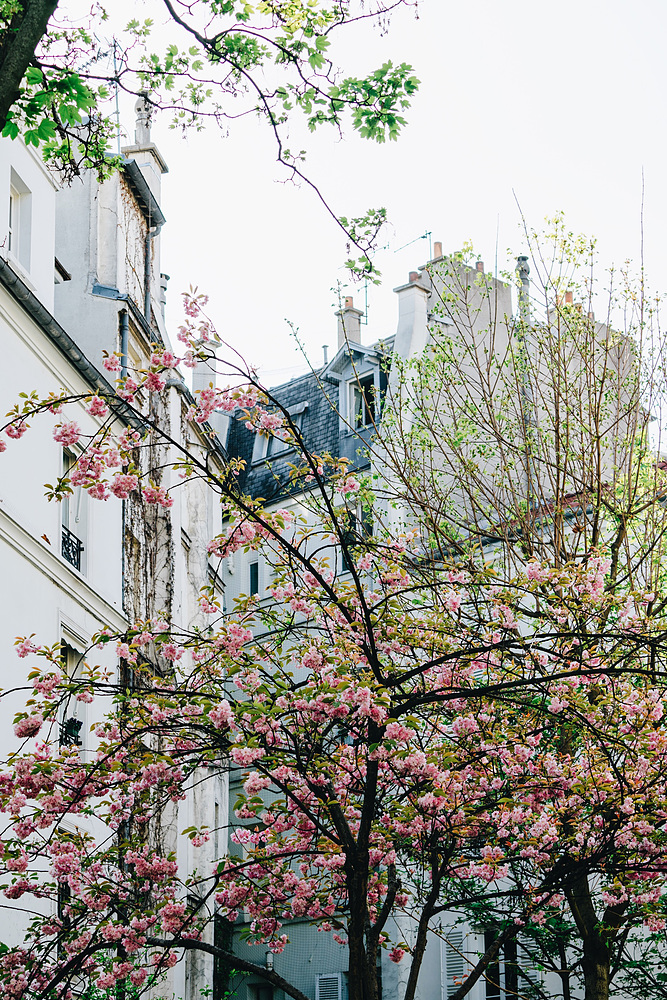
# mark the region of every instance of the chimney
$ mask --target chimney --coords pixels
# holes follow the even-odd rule
[[[151,141],[151,108],[145,94],[141,93],[135,103],[134,108],[136,114],[135,127],[135,145],[140,147],[149,145]]]
[[[326,344],[322,345],[323,355],[323,362],[325,366],[328,364],[328,346],[329,345]]]
[[[338,317],[338,348],[342,347],[346,342],[361,343],[360,321],[364,312],[354,307],[352,296],[346,296],[344,300],[344,307],[337,311],[335,315]]]
[[[397,354],[405,359],[424,350],[429,339],[428,322],[429,281],[425,271],[422,276],[417,272],[410,272],[410,281],[404,285],[394,289],[398,296],[398,322],[394,347]]]
[[[167,287],[169,279],[169,275],[161,272],[159,286],[160,287],[159,300],[162,314],[164,317],[167,298]]]
[[[476,262],[476,270],[481,273],[484,273],[484,263],[481,259]]]
[[[518,298],[519,311],[522,319],[526,322],[530,322],[530,268],[528,262],[529,258],[525,254],[517,257],[517,264],[516,271],[521,283]]]
[[[565,305],[572,305],[573,303],[573,291],[566,291],[565,296]]]
[[[434,249],[433,253],[434,253],[433,259],[438,259],[442,257],[442,242],[436,241],[434,244]]]
[[[211,382],[215,388],[216,382],[216,375],[214,362],[215,356],[213,349],[211,348],[206,351],[206,358],[202,359],[198,359],[192,373],[192,387],[193,393],[199,392],[204,389],[209,388]],[[205,345],[200,340],[197,346],[200,350]]]

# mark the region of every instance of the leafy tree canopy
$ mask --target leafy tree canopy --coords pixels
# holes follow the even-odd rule
[[[378,142],[396,140],[405,121],[404,114],[419,85],[410,64],[386,62],[366,76],[346,75],[335,54],[338,30],[371,19],[383,24],[395,8],[416,5],[416,0],[372,0],[367,4],[352,0],[207,0],[185,3],[175,0],[155,0],[151,18],[133,19],[114,33],[108,12],[98,3],[84,16],[55,0],[8,0],[0,4],[0,131],[13,139],[21,135],[27,144],[40,148],[45,159],[69,178],[90,166],[103,176],[117,165],[114,97],[119,93],[143,94],[150,109],[168,114],[173,127],[202,128],[208,121],[225,130],[234,120],[250,115],[260,117],[275,139],[277,158],[293,178],[300,178],[312,187],[362,256],[350,266],[370,272],[368,252],[385,214],[379,209],[351,222],[339,220],[304,170],[305,151],[297,123],[312,133],[325,124],[341,131],[347,124],[362,137]],[[290,141],[290,129],[296,132],[297,150]]]

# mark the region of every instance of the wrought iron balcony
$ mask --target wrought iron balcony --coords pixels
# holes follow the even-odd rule
[[[83,543],[71,532],[67,526],[62,525],[62,556],[73,566],[78,570],[81,570],[81,556],[84,549]]]
[[[82,746],[82,742],[79,737],[82,726],[82,721],[70,716],[62,722],[60,728],[60,746]]]

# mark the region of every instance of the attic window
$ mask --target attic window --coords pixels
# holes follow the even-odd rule
[[[289,441],[285,441],[280,437],[271,435],[269,436],[256,434],[253,449],[252,462],[256,463],[268,458],[274,458],[293,448],[293,444]],[[301,432],[305,413],[308,407],[308,401],[303,402],[287,408],[289,417],[296,430]]]
[[[376,413],[376,393],[373,373],[356,379],[349,384],[349,403],[350,423],[353,429],[357,430],[367,426],[371,426],[375,423]]]

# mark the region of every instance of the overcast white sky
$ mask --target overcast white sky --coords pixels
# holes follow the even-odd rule
[[[428,241],[417,237],[429,230],[448,252],[470,239],[492,271],[498,241],[500,266],[505,266],[507,249],[522,251],[517,200],[530,225],[539,226],[546,215],[563,209],[571,229],[597,235],[603,261],[639,260],[642,168],[645,180],[644,214],[645,256],[650,281],[657,287],[667,286],[667,194],[665,182],[665,40],[667,36],[667,4],[662,0],[532,0],[476,0],[472,3],[421,0],[418,20],[411,11],[398,12],[387,35],[368,29],[340,32],[337,57],[349,72],[360,73],[389,59],[411,62],[422,84],[400,141],[382,147],[353,138],[340,142],[323,134],[312,143],[307,167],[338,213],[360,215],[367,207],[385,205],[391,221],[379,262],[385,281],[370,291],[368,325],[363,334],[369,342],[394,331],[397,311],[392,289],[428,257]],[[314,364],[320,363],[323,343],[335,346],[334,284],[345,279],[343,239],[309,190],[284,183],[269,136],[255,119],[238,123],[227,138],[212,129],[184,138],[158,118],[152,133],[171,169],[164,181],[163,269],[171,275],[169,315],[174,326],[179,318],[178,293],[192,283],[209,293],[211,313],[222,335],[264,369],[273,385],[304,369],[284,318],[296,323]],[[139,1],[131,6],[140,17],[156,7]],[[361,305],[364,289],[349,289]]]

